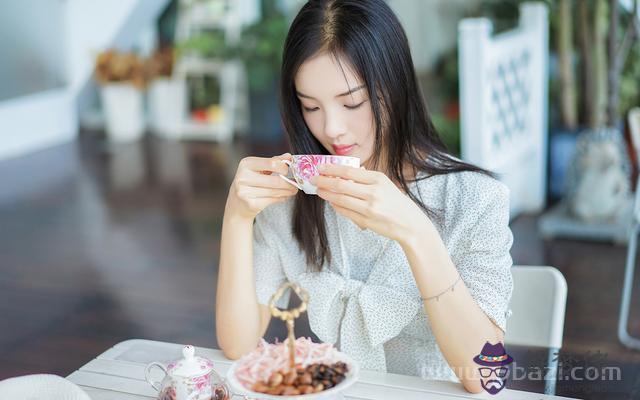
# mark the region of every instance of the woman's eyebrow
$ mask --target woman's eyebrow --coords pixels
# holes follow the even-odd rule
[[[338,94],[340,95],[335,96],[336,98],[346,96],[351,94],[366,87],[366,85],[361,85],[348,91],[344,93]],[[304,94],[296,90],[296,94],[300,97],[305,98],[312,99],[316,99],[312,97]]]

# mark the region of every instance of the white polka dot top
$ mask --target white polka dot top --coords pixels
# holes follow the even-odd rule
[[[254,229],[253,253],[257,296],[260,304],[268,304],[271,296],[284,281],[297,282],[310,293],[308,316],[311,329],[324,342],[332,343],[358,361],[362,368],[395,373],[420,376],[426,379],[457,380],[438,347],[407,259],[399,244],[369,230],[362,230],[350,220],[338,214],[327,204],[324,212],[332,261],[319,272],[309,272],[304,254],[292,234],[293,199],[264,209],[256,218]],[[512,234],[509,228],[509,196],[507,187],[493,178],[474,172],[460,172],[430,177],[411,184],[410,188],[437,216],[432,219],[464,283],[479,306],[496,325],[506,331],[506,314],[512,290],[511,255]],[[286,307],[289,299],[285,295],[277,306]]]

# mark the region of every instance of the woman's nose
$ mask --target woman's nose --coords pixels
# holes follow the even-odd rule
[[[340,136],[345,133],[346,129],[345,124],[342,118],[334,114],[333,115],[327,114],[325,122],[324,130],[325,135],[330,138],[334,139]]]

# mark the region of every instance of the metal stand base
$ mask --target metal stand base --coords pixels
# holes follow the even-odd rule
[[[632,227],[633,217],[633,198],[630,197],[628,203],[621,211],[616,219],[609,222],[588,223],[575,218],[569,213],[567,205],[563,202],[553,207],[541,216],[538,223],[538,227],[541,235],[544,239],[563,238],[569,238],[599,241],[612,242],[622,244],[626,243],[629,237],[629,233]]]
[[[618,331],[618,336],[623,345],[633,349],[640,350],[640,339],[630,335],[627,330],[630,308],[630,302],[632,294],[633,284],[633,279],[636,262],[638,233],[640,233],[640,223],[636,223],[630,236],[625,270],[625,274],[619,320]]]

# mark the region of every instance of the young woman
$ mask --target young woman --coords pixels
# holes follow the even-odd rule
[[[224,216],[216,306],[217,338],[225,355],[234,359],[255,348],[271,320],[267,302],[282,282],[297,282],[311,293],[308,314],[311,328],[322,341],[333,343],[360,362],[362,368],[422,376],[427,379],[459,380],[469,392],[481,392],[480,380],[473,359],[486,342],[496,343],[504,338],[507,306],[512,291],[508,190],[488,173],[448,155],[431,122],[416,80],[406,36],[397,18],[383,0],[324,0],[307,2],[293,22],[284,46],[281,82],[281,111],[292,154],[333,154],[360,157],[363,167],[327,166],[315,180],[319,196],[306,195],[275,175],[287,173],[286,154],[271,158],[248,157],[241,161],[230,189]],[[278,305],[286,307],[287,298]]]

